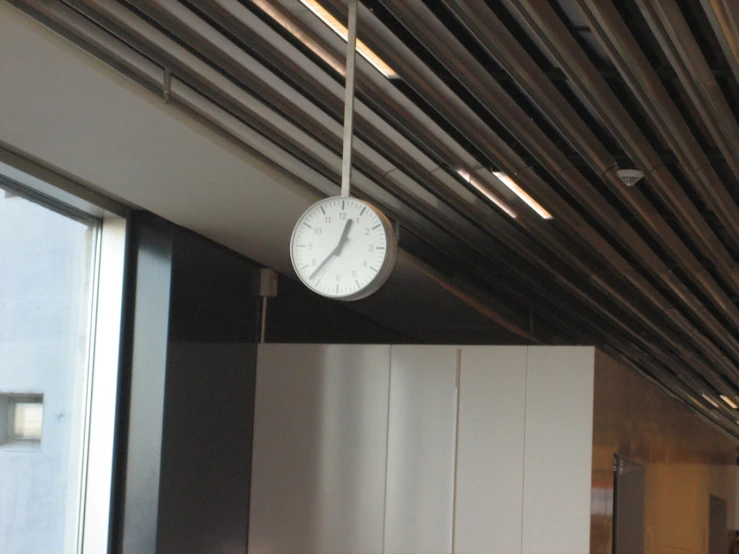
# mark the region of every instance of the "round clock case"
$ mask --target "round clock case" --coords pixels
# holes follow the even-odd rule
[[[308,288],[325,297],[343,300],[357,300],[368,296],[377,291],[388,278],[394,266],[397,252],[397,243],[391,223],[383,213],[367,202],[351,197],[330,197],[314,204],[300,217],[293,231],[290,246],[291,259],[297,275]]]

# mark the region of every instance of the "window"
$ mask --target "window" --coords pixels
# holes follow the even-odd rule
[[[107,219],[86,214],[35,189],[33,178],[0,163],[0,492],[0,552],[32,554],[69,554],[104,551],[110,495],[119,331],[125,222],[118,226],[118,250],[105,252]],[[86,532],[88,516],[94,520],[95,544],[88,547]],[[102,329],[100,321],[112,322],[113,328]],[[103,282],[103,274],[117,283]]]
[[[0,445],[13,445],[24,444],[31,445],[40,444],[42,436],[43,422],[43,395],[35,394],[0,394],[0,422],[2,422],[3,431],[0,435]]]

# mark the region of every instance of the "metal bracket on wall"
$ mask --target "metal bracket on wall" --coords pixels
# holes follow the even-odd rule
[[[261,268],[259,276],[259,295],[262,299],[261,307],[260,330],[260,343],[265,343],[267,309],[267,298],[277,296],[278,286],[278,275],[275,271],[268,268]]]

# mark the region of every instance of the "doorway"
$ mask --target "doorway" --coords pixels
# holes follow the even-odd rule
[[[614,459],[614,500],[613,523],[613,554],[644,554],[645,506],[645,467],[615,454]]]

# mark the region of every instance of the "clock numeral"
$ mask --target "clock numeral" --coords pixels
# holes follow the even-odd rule
[[[367,267],[368,266],[368,262],[366,261],[363,262],[363,267]]]
[[[351,274],[352,278],[356,278],[357,277],[357,273],[358,272],[354,271],[353,270]]]
[[[315,266],[316,265],[317,265],[316,259],[312,259],[311,261],[311,265]]]
[[[307,250],[312,250],[313,248],[313,247],[312,243],[308,243],[307,248],[309,249]]]
[[[373,251],[374,249],[374,245],[369,245],[369,251]]]
[[[339,219],[342,220],[346,220],[347,218],[347,214],[345,212],[341,212],[340,214],[339,212]]]
[[[367,228],[365,230],[365,236],[369,236],[370,234],[370,230],[371,229]]]
[[[322,229],[320,228],[316,228],[315,227],[314,232],[317,235],[321,235],[322,233]]]
[[[326,216],[325,219],[325,223],[327,223],[327,224],[331,222],[331,218],[330,216]]]
[[[337,282],[341,281],[341,276],[339,275],[336,276],[336,280]]]

